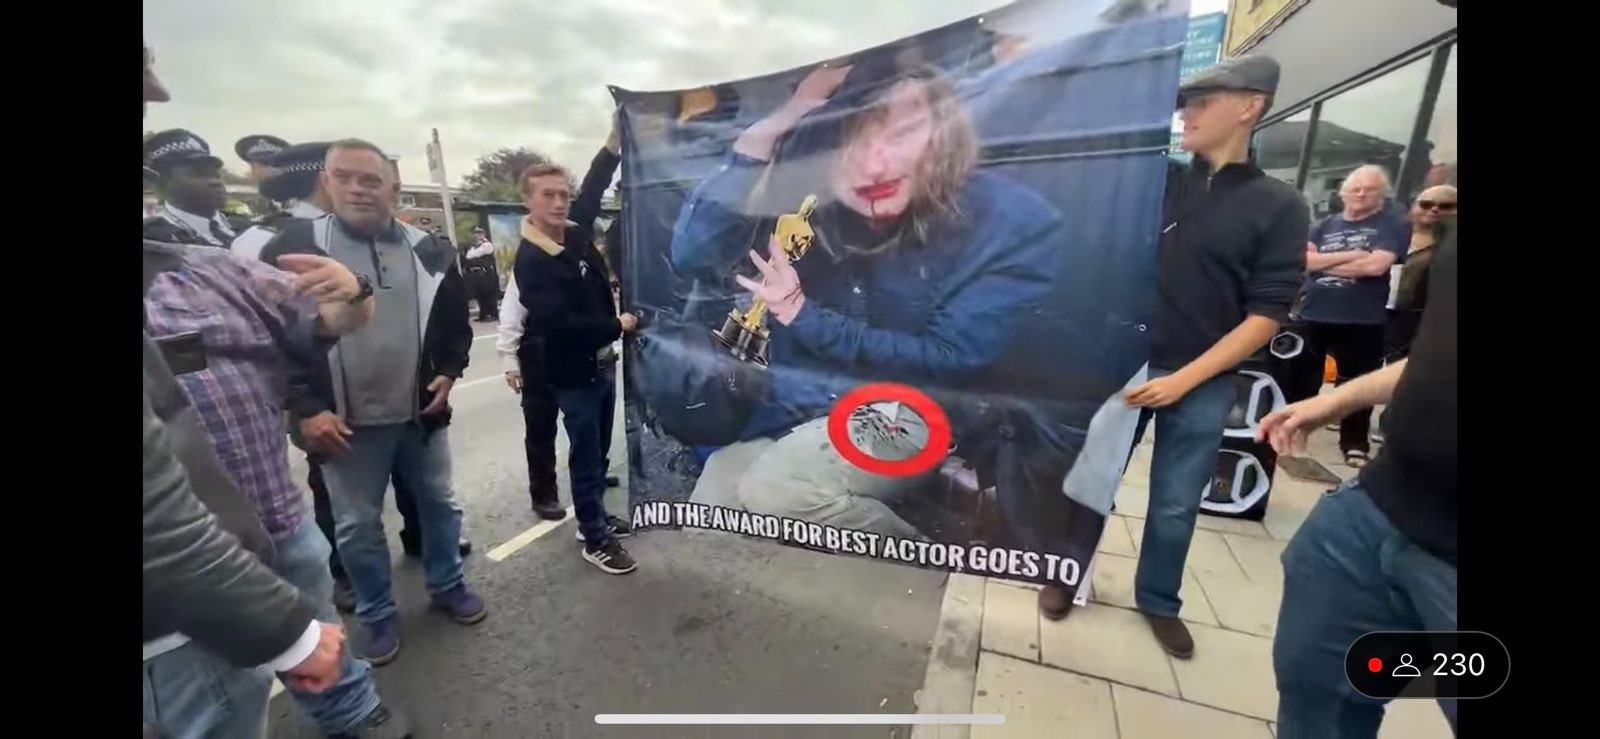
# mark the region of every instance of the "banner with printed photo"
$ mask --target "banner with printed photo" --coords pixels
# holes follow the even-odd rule
[[[633,523],[715,529],[819,550],[1076,589],[1085,579],[1128,455],[1137,416],[1119,398],[1144,366],[1168,137],[1187,22],[1187,3],[1164,0],[1037,0],[1013,5],[889,44],[768,76],[670,92],[615,91],[623,122],[621,278],[625,309],[641,315],[641,331],[624,347]]]

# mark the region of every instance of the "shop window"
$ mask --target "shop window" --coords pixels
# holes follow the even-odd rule
[[[1311,149],[1304,192],[1314,217],[1319,218],[1343,209],[1338,195],[1343,178],[1362,164],[1373,164],[1383,167],[1396,184],[1399,180],[1400,169],[1422,100],[1432,55],[1421,58],[1342,93],[1323,102]]]
[[[1253,136],[1252,146],[1257,164],[1267,175],[1293,185],[1295,181],[1304,139],[1310,124],[1311,112],[1310,108],[1259,130]]]
[[[1458,46],[1452,46],[1443,74],[1439,91],[1425,143],[1427,149],[1424,156],[1419,158],[1423,173],[1417,192],[1434,185],[1448,184],[1453,186],[1457,184],[1457,79],[1456,62]]]

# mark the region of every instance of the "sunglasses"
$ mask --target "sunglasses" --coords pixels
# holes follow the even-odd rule
[[[1456,211],[1457,207],[1457,203],[1453,202],[1442,202],[1430,200],[1418,200],[1417,205],[1420,209],[1432,211],[1436,210],[1447,213]]]

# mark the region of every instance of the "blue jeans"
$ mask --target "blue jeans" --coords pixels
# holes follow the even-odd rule
[[[1231,373],[1224,373],[1197,386],[1173,405],[1154,410],[1155,436],[1149,488],[1149,502],[1135,581],[1135,602],[1140,611],[1153,616],[1178,617],[1182,602],[1179,593],[1182,584],[1184,568],[1205,487],[1213,478],[1221,445],[1226,417],[1234,402],[1235,392]],[[1150,379],[1171,375],[1173,371],[1151,367]],[[1146,419],[1142,419],[1135,438],[1142,437]]]
[[[615,409],[615,371],[613,366],[602,370],[594,383],[579,387],[553,387],[553,394],[561,413],[569,441],[569,470],[574,508],[582,535],[591,549],[605,545],[611,537],[604,507],[605,477]]]
[[[464,577],[458,545],[461,528],[461,513],[452,500],[448,428],[428,431],[413,423],[355,427],[348,452],[322,462],[336,521],[337,549],[357,597],[357,617],[369,624],[393,617],[397,611],[392,592],[390,553],[382,522],[384,496],[392,475],[404,478],[415,494],[421,537],[425,583],[429,592],[436,595],[464,585]]]
[[[354,656],[354,650],[347,647],[343,652],[341,677],[333,687],[320,694],[306,693],[287,688],[299,707],[324,733],[331,734],[349,731],[367,717],[380,703],[369,663]],[[299,589],[318,604],[317,620],[338,625],[342,620],[332,601],[333,581],[327,564],[331,551],[331,546],[311,516],[307,516],[295,532],[275,543],[277,553],[273,569],[282,578]]]
[[[1356,479],[1321,498],[1282,554],[1285,582],[1273,650],[1274,669],[1280,695],[1277,736],[1281,739],[1377,737],[1386,701],[1365,697],[1353,689],[1344,674],[1346,651],[1357,638],[1371,631],[1414,630],[1457,630],[1457,569],[1416,546],[1393,526],[1385,514],[1376,507]],[[1456,722],[1454,700],[1439,701],[1453,730]]]
[[[161,735],[178,739],[199,739],[215,737],[258,739],[266,735],[268,703],[273,675],[268,667],[242,669],[232,666],[192,641],[143,663],[143,721],[160,730]]]

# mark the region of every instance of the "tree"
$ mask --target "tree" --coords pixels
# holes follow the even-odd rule
[[[522,199],[517,179],[523,170],[532,165],[551,162],[549,157],[525,147],[513,148],[503,148],[478,159],[474,171],[463,179],[464,190],[474,199],[495,202],[520,202]]]

